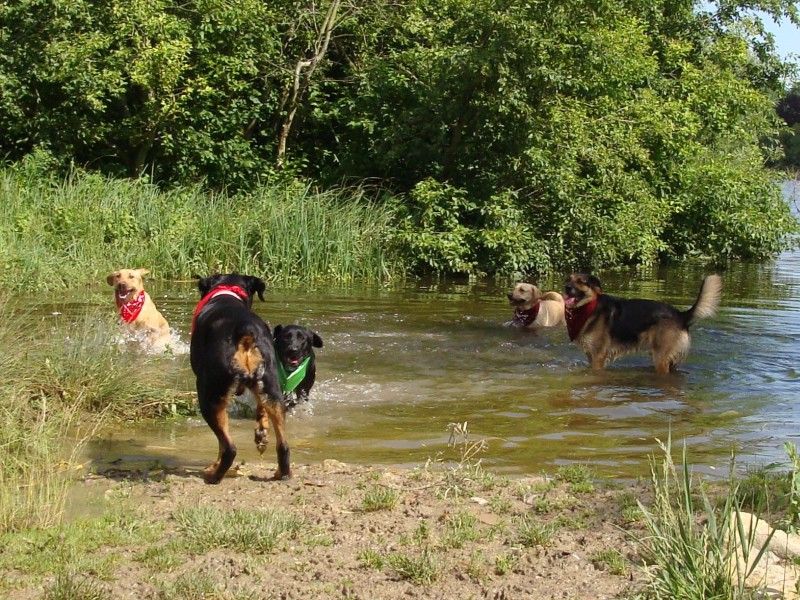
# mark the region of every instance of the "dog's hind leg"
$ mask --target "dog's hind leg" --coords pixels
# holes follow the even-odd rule
[[[269,413],[266,402],[261,394],[256,393],[257,404],[256,409],[256,417],[257,425],[255,429],[254,440],[259,454],[263,454],[266,449],[268,442],[268,436],[270,420]]]
[[[217,394],[211,395],[198,383],[198,394],[200,398],[201,413],[217,438],[219,447],[217,460],[204,470],[204,477],[206,482],[212,484],[219,483],[231,466],[235,458],[237,450],[228,430],[227,397],[227,391]]]
[[[267,427],[263,422],[268,419],[275,432],[278,469],[277,468],[274,478],[283,480],[291,478],[290,453],[285,431],[285,419],[286,407],[280,403],[259,395],[257,409],[257,418],[259,425],[256,429],[256,443],[260,450],[259,441],[261,438],[265,447]]]

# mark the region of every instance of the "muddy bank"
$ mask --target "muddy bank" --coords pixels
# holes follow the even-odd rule
[[[296,465],[293,479],[282,483],[265,479],[272,471],[268,463],[245,464],[218,486],[205,485],[195,470],[104,471],[84,477],[74,498],[102,498],[97,516],[77,518],[56,538],[60,551],[50,547],[43,556],[39,539],[16,535],[0,553],[6,598],[36,598],[66,591],[75,597],[120,598],[565,598],[593,600],[623,596],[637,586],[639,555],[635,540],[643,536],[634,499],[646,493],[643,488],[600,486],[583,467],[567,467],[550,477],[497,477],[483,470],[479,463],[433,464],[413,470],[356,466],[329,460],[314,465]]]

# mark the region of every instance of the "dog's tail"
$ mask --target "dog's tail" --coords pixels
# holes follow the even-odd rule
[[[265,369],[265,364],[264,355],[258,346],[257,342],[259,334],[253,327],[246,325],[235,332],[234,339],[236,348],[232,358],[232,365],[239,378],[240,384],[245,385],[251,385],[263,377]]]
[[[719,275],[713,274],[706,277],[701,285],[697,299],[693,305],[687,310],[681,313],[687,328],[692,324],[694,320],[713,316],[715,314],[720,302],[722,291],[722,280]]]

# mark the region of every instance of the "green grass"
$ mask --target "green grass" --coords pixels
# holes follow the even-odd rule
[[[433,583],[438,577],[441,569],[438,559],[426,546],[419,554],[390,553],[385,559],[386,564],[394,570],[401,578],[406,579],[418,585],[425,585]]]
[[[86,317],[74,322],[58,319],[36,317],[0,298],[0,370],[3,374],[0,390],[3,400],[0,410],[0,447],[3,453],[3,467],[0,471],[0,530],[15,531],[33,527],[49,527],[59,523],[63,511],[65,494],[71,478],[78,472],[75,468],[83,443],[103,423],[110,419],[129,419],[157,414],[176,402],[176,392],[163,377],[130,377],[132,372],[142,373],[136,353],[123,353],[110,342],[113,324]]]
[[[118,267],[148,267],[157,278],[185,279],[195,274],[235,271],[258,275],[275,282],[290,283],[315,281],[380,281],[401,273],[400,263],[389,250],[393,213],[388,204],[371,201],[361,188],[318,192],[298,183],[262,187],[247,195],[205,194],[199,186],[164,191],[142,181],[108,179],[95,174],[75,174],[63,181],[36,170],[10,167],[0,170],[0,282],[4,289],[21,290],[59,289],[104,280],[106,274]]]
[[[174,540],[169,542],[148,547],[136,555],[135,559],[152,571],[161,572],[170,572],[185,562],[185,548],[183,542]]]
[[[110,600],[111,596],[101,584],[82,575],[78,575],[72,572],[65,572],[57,575],[55,581],[45,589],[43,596],[44,600]]]
[[[399,494],[396,490],[382,486],[374,486],[366,491],[362,503],[361,509],[365,512],[372,512],[382,510],[391,510],[396,506],[399,500]]]
[[[647,533],[643,540],[643,558],[648,565],[646,586],[642,597],[652,600],[683,598],[739,600],[754,597],[753,593],[745,588],[744,581],[750,572],[731,567],[731,559],[736,547],[740,547],[754,569],[762,557],[762,551],[753,546],[752,532],[745,530],[741,516],[736,485],[733,479],[720,504],[713,504],[704,491],[693,479],[687,460],[686,448],[683,449],[682,465],[676,466],[673,461],[670,440],[662,446],[663,454],[660,461],[652,460],[653,501],[650,507],[640,506]]]
[[[505,575],[512,571],[518,565],[520,558],[520,553],[517,551],[510,551],[495,557],[495,573],[501,576]]]
[[[0,538],[0,572],[14,569],[34,579],[49,575],[56,575],[56,579],[47,593],[55,598],[82,597],[93,598],[104,589],[97,580],[111,581],[121,557],[112,549],[125,546],[142,546],[155,541],[162,535],[162,528],[149,522],[129,507],[119,507],[100,518],[78,520],[64,525],[3,534]]]
[[[523,546],[528,547],[546,547],[551,544],[552,538],[556,531],[556,525],[549,523],[545,523],[534,519],[527,515],[516,520],[515,527],[517,534],[517,542]]]
[[[615,549],[606,549],[595,553],[589,558],[595,567],[608,572],[612,574],[622,576],[627,574],[628,570],[627,562],[621,552]]]
[[[281,538],[298,534],[302,525],[302,520],[293,514],[276,510],[224,510],[213,507],[193,507],[178,509],[174,514],[178,529],[184,539],[188,551],[198,555],[214,548],[227,548],[246,553],[266,553],[272,551]]]
[[[478,526],[478,520],[474,515],[462,511],[449,516],[445,522],[445,531],[442,539],[442,543],[445,547],[458,549],[463,548],[466,543],[478,540],[481,536]]]

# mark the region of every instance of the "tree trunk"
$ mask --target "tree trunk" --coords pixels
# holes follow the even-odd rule
[[[341,0],[332,0],[324,20],[320,28],[316,39],[311,57],[298,60],[295,66],[291,90],[289,92],[285,116],[282,121],[279,131],[276,165],[279,170],[285,165],[287,142],[295,116],[300,105],[303,96],[320,61],[327,51],[332,33],[337,24],[336,20]]]

